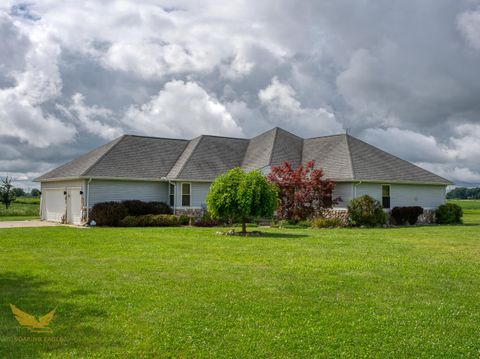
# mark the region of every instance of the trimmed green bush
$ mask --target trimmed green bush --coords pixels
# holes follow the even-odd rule
[[[145,202],[137,200],[127,200],[120,202],[103,202],[95,204],[92,209],[90,215],[90,219],[94,220],[98,226],[116,226],[120,225],[120,221],[127,216],[136,216],[134,217],[150,215],[171,214],[172,212],[171,208],[164,202]],[[148,218],[145,218],[140,221],[144,221],[148,222]],[[126,221],[134,221],[130,219]]]
[[[343,225],[341,220],[337,218],[330,218],[319,217],[312,219],[309,223],[311,228],[327,228],[338,227],[342,227]]]
[[[382,206],[380,202],[367,195],[365,195],[354,199],[350,202],[348,206],[348,210],[350,214],[351,224],[361,226],[379,226],[385,224],[387,218],[386,214],[383,210]]]
[[[127,216],[120,221],[120,226],[123,227],[134,227],[138,226],[138,217],[134,216]]]
[[[162,214],[158,215],[154,215],[148,214],[149,215],[137,216],[127,216],[120,221],[120,226],[131,227],[169,227],[176,226],[180,225],[178,217],[172,215]]]
[[[118,226],[123,218],[129,215],[128,210],[122,203],[116,202],[104,202],[100,203],[96,203],[93,207],[90,214],[90,219],[95,221],[97,225],[102,226]]]
[[[214,219],[210,213],[211,212],[205,211],[201,218],[196,219],[193,224],[194,226],[201,227],[212,227],[221,225],[222,223],[220,220]]]
[[[184,215],[180,215],[178,219],[179,220],[179,224],[182,225],[189,225],[190,223],[190,216],[183,214]]]
[[[138,216],[150,214],[173,214],[172,209],[166,203],[162,202],[146,202],[138,200],[126,200],[121,202],[128,210],[129,216]]]
[[[463,210],[459,205],[451,203],[445,203],[447,204],[440,205],[435,212],[436,219],[436,223],[441,224],[459,224],[463,223],[462,218],[463,214]]]
[[[401,225],[408,223],[411,225],[413,225],[417,222],[418,218],[424,211],[422,207],[416,206],[408,206],[406,207],[394,207],[391,212],[391,216],[393,220],[394,224]]]

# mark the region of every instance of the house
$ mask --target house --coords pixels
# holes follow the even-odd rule
[[[280,128],[274,128],[251,139],[203,135],[191,140],[125,135],[51,171],[37,178],[42,185],[41,218],[45,220],[60,221],[77,224],[87,220],[88,211],[97,202],[136,199],[146,201],[162,201],[168,203],[177,214],[186,212],[192,214],[201,211],[205,204],[205,198],[211,183],[216,177],[230,169],[239,166],[246,170],[259,169],[266,175],[272,166],[281,165],[285,160],[295,166],[313,159],[317,166],[323,168],[326,177],[336,181],[335,196],[340,196],[342,200],[337,206],[345,208],[351,199],[367,194],[380,201],[385,209],[400,206],[420,206],[434,209],[445,201],[446,186],[452,182],[381,150],[347,134],[343,134],[303,139]]]

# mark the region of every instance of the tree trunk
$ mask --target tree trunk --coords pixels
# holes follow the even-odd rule
[[[247,230],[246,229],[246,221],[244,220],[242,220],[242,234],[246,234]]]

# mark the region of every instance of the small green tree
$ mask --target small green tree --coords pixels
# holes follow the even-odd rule
[[[240,221],[242,224],[242,233],[246,234],[246,224],[249,219],[271,216],[277,207],[278,202],[277,189],[275,185],[269,183],[261,173],[256,170],[246,173],[240,168],[235,168],[218,177],[214,182],[213,182],[207,195],[206,202],[210,213],[216,218],[227,218],[233,221]]]
[[[21,188],[13,188],[12,190],[17,198],[20,197],[26,196],[26,195],[25,191]]]
[[[7,210],[15,199],[16,198],[13,186],[11,183],[12,182],[12,178],[7,176],[7,177],[1,179],[0,192],[0,202],[4,203],[5,206]]]
[[[33,197],[39,197],[41,193],[39,189],[35,188],[33,190],[32,188],[30,195]]]

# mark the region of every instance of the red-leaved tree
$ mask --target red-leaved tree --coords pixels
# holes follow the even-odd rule
[[[320,213],[323,208],[330,208],[341,200],[340,198],[333,198],[333,191],[335,187],[335,183],[329,179],[323,179],[323,170],[315,168],[315,162],[310,160],[307,164],[299,166],[295,169],[287,162],[280,166],[273,166],[267,180],[277,185],[279,192],[279,197],[280,203],[277,213],[280,218],[286,219],[295,222],[311,218]]]

